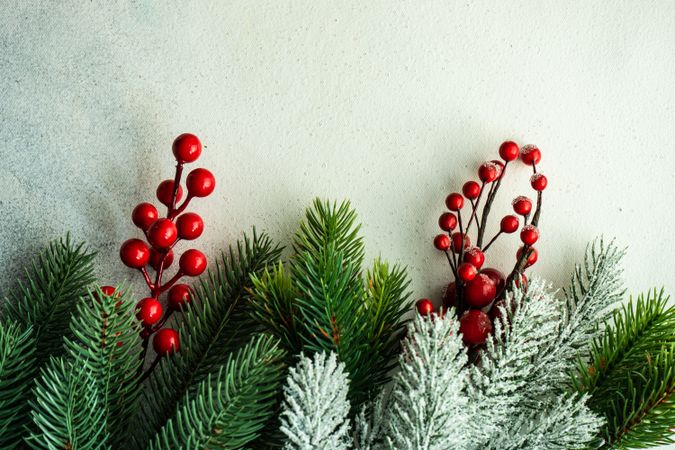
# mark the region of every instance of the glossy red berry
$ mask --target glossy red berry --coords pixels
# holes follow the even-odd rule
[[[458,193],[452,193],[447,196],[445,201],[447,208],[452,211],[459,211],[463,207],[464,203],[464,199],[462,195]]]
[[[190,287],[186,284],[176,284],[169,290],[168,297],[168,305],[172,310],[179,311],[187,306],[191,301],[191,291]]]
[[[115,295],[116,297],[120,297],[121,293],[116,293],[116,289],[114,286],[106,285],[105,286],[101,286],[100,289],[103,294],[104,295],[109,297]]]
[[[472,247],[465,250],[463,258],[464,262],[472,264],[475,268],[479,270],[483,265],[485,260],[485,256],[483,252],[479,248],[475,247]]]
[[[149,264],[154,270],[158,270],[159,266],[163,253],[151,247],[150,251],[150,255]],[[172,249],[169,249],[164,259],[164,263],[163,268],[165,269],[171,266],[174,260],[174,253]]]
[[[436,249],[441,251],[445,251],[449,249],[450,245],[450,239],[447,235],[443,234],[438,234],[434,239],[433,244]]]
[[[462,241],[464,241],[464,248],[468,248],[471,244],[470,237],[459,232],[454,232],[451,237],[452,244],[452,248],[455,253],[460,253],[462,248]]]
[[[148,241],[157,249],[166,249],[172,246],[176,241],[178,237],[178,233],[176,225],[171,220],[164,218],[160,218],[152,225],[148,231]]]
[[[180,344],[178,332],[170,328],[163,328],[156,333],[153,342],[153,347],[156,353],[160,356],[164,356],[178,352],[180,348]]]
[[[476,266],[466,262],[462,262],[457,268],[457,275],[460,280],[465,283],[469,282],[475,278],[477,274]]]
[[[139,203],[133,210],[132,213],[132,219],[133,223],[143,231],[147,231],[150,226],[157,220],[158,216],[158,211],[155,206],[149,203]]]
[[[462,191],[465,197],[469,199],[476,199],[480,195],[481,187],[477,182],[473,181],[467,181],[463,186]]]
[[[157,199],[163,204],[167,206],[171,206],[174,187],[174,180],[168,179],[161,182],[158,186],[156,192]],[[183,193],[183,189],[179,185],[176,197],[176,202],[181,200]]]
[[[440,228],[445,231],[451,231],[456,227],[457,223],[457,219],[455,215],[451,213],[447,212],[442,214],[439,218],[438,223]]]
[[[502,232],[510,234],[516,232],[519,226],[519,221],[517,217],[513,215],[506,215],[501,219],[500,224],[500,229]]]
[[[527,245],[533,245],[537,241],[539,237],[539,233],[537,227],[531,225],[527,225],[521,230],[520,234],[520,238],[523,243]]]
[[[123,243],[120,249],[120,257],[123,263],[129,267],[138,269],[142,268],[147,264],[150,257],[150,251],[146,243],[139,239],[129,239]]]
[[[462,335],[464,343],[468,345],[480,345],[486,342],[488,335],[493,331],[492,323],[488,315],[479,310],[468,310],[460,319],[460,326],[459,330]]]
[[[512,203],[513,208],[516,213],[522,216],[526,216],[529,215],[532,209],[532,203],[530,199],[524,196],[519,196],[514,199]]]
[[[448,308],[456,306],[456,286],[455,282],[449,283],[444,292],[443,299],[443,307]]]
[[[539,149],[534,145],[530,144],[526,145],[521,149],[520,154],[521,159],[525,164],[530,165],[539,163],[541,159],[541,153]]]
[[[512,161],[518,158],[519,154],[519,147],[515,142],[511,141],[505,141],[500,145],[499,152],[500,157],[505,161]]]
[[[160,302],[156,298],[148,297],[139,301],[136,306],[136,316],[141,323],[147,327],[151,326],[158,322],[161,319],[163,311]]]
[[[191,171],[186,178],[186,185],[188,190],[188,194],[193,197],[205,197],[211,194],[215,188],[215,178],[211,172],[203,168],[198,168]]]
[[[493,160],[489,162],[491,162],[494,164],[497,172],[496,179],[498,179],[502,176],[504,169],[505,166],[503,162],[499,160]]]
[[[538,258],[538,253],[536,249],[532,247],[528,250],[529,254],[525,267],[529,267],[533,265],[537,262]],[[524,247],[520,247],[517,253],[518,260],[521,256],[523,252]]]
[[[471,306],[481,308],[488,305],[495,299],[497,292],[497,288],[493,280],[488,276],[480,272],[474,279],[465,286],[463,293],[465,301]]]
[[[182,254],[179,261],[180,270],[186,275],[191,276],[197,276],[204,272],[207,266],[207,259],[203,253],[195,249],[190,249]]]
[[[534,190],[539,191],[543,191],[547,186],[547,179],[544,175],[540,173],[535,173],[537,174],[533,174],[530,180],[531,185]]]
[[[188,212],[179,216],[176,221],[176,226],[178,231],[178,235],[181,239],[190,240],[196,239],[203,233],[204,225],[202,218],[197,213]]]
[[[494,268],[488,268],[482,269],[479,273],[487,276],[495,283],[496,287],[496,291],[497,295],[500,295],[506,285],[506,278],[504,274],[500,271]]]
[[[478,174],[481,181],[485,183],[489,183],[495,181],[498,177],[498,168],[493,162],[489,161],[484,163],[479,167]]]
[[[191,163],[198,159],[202,150],[202,145],[199,139],[194,135],[189,133],[185,133],[180,135],[174,140],[172,148],[174,156],[179,163]]]
[[[416,308],[419,314],[424,316],[429,315],[434,312],[434,307],[432,302],[430,299],[426,298],[422,298],[416,302]]]

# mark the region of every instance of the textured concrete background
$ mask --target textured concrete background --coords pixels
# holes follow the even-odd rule
[[[540,262],[533,270],[561,287],[588,241],[601,233],[630,248],[625,262],[627,287],[634,293],[660,285],[673,288],[675,169],[675,7],[671,1],[597,2],[331,2],[274,0],[253,2],[3,2],[0,8],[0,155],[2,163],[0,182],[0,260],[8,281],[30,252],[69,230],[99,251],[98,272],[106,283],[137,276],[122,267],[116,254],[121,241],[137,234],[128,217],[137,202],[152,199],[157,182],[172,175],[171,141],[184,130],[197,133],[207,147],[199,164],[211,169],[219,180],[216,195],[194,204],[208,226],[198,246],[211,255],[255,224],[286,244],[312,197],[350,198],[360,213],[369,257],[380,255],[410,266],[415,296],[437,295],[448,274],[443,258],[430,246],[446,194],[461,187],[482,160],[494,158],[502,139],[538,144],[543,151],[542,170],[550,177],[541,224]],[[513,178],[501,196],[501,211],[506,211],[513,195],[529,191],[525,169],[512,171]],[[491,265],[511,266],[517,238],[511,235],[490,251]]]

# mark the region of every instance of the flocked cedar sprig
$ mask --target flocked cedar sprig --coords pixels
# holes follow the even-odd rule
[[[269,268],[260,276],[253,276],[252,305],[254,316],[269,332],[279,337],[290,354],[324,352],[335,351],[351,375],[350,398],[355,406],[370,398],[377,388],[388,380],[388,373],[395,363],[395,357],[404,328],[402,316],[409,307],[408,280],[403,270],[397,266],[391,267],[377,259],[363,280],[362,271],[364,247],[354,211],[348,202],[338,204],[316,199],[307,211],[305,219],[295,237],[293,254],[286,268],[280,264]]]

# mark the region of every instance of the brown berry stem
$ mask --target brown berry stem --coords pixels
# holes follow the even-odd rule
[[[453,275],[456,275],[456,266],[453,261],[454,257],[454,255],[452,258],[447,250],[445,250],[445,254],[453,273]]]
[[[501,229],[488,243],[483,249],[482,247],[482,252],[485,253],[489,248],[496,240],[502,233]]]
[[[145,267],[143,267],[139,269],[143,276],[146,283],[151,291],[155,288],[155,286],[152,282],[148,273]]]
[[[483,192],[485,185],[484,180],[481,184],[480,191],[475,203],[471,200],[472,209],[472,213],[470,217],[469,221],[467,225],[467,234],[472,223],[474,218],[476,219],[476,225],[478,229],[480,229],[479,224],[478,212],[477,211]]]
[[[476,243],[477,247],[481,248],[483,240],[488,216],[490,212],[492,204],[495,198],[501,184],[501,182],[505,176],[508,165],[508,161],[505,161],[504,166],[500,175],[496,182],[493,182],[488,194],[481,216],[481,220]]]
[[[150,333],[154,333],[163,327],[171,316],[173,314],[174,310],[169,308],[164,314],[163,316],[158,323],[153,326]]]
[[[192,196],[188,194],[186,198],[183,202],[178,208],[174,209],[169,217],[170,220],[172,220],[186,209],[193,196]]]
[[[506,286],[510,286],[516,276],[522,273],[524,269],[531,252],[531,246],[527,245],[523,245],[523,250],[514,267],[512,271],[508,277],[506,282]],[[530,225],[538,226],[538,222],[540,217],[541,212],[542,200],[542,193],[540,190],[537,195],[537,206]]]
[[[168,289],[172,287],[184,274],[183,272],[179,270],[167,283],[163,285],[158,288],[158,295],[164,292]]]
[[[172,199],[170,206],[168,207],[167,216],[172,221],[172,215],[176,207],[177,197],[178,191],[180,187],[180,183],[183,167],[183,163],[177,162],[174,180]]]

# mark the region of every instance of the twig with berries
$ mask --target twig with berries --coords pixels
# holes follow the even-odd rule
[[[137,305],[137,316],[142,325],[143,350],[140,357],[145,361],[150,338],[154,335],[153,347],[157,355],[149,369],[142,374],[143,364],[139,369],[139,383],[147,377],[162,357],[180,351],[180,341],[177,330],[164,326],[173,313],[187,307],[191,299],[191,290],[187,284],[176,284],[184,276],[196,277],[203,273],[207,265],[207,259],[203,253],[195,249],[186,250],[179,259],[179,269],[167,282],[162,279],[174,260],[174,247],[182,240],[194,240],[203,233],[204,225],[202,218],[196,213],[184,212],[194,197],[205,197],[211,194],[215,188],[215,176],[205,168],[196,168],[189,173],[185,180],[187,195],[184,201],[179,205],[183,195],[181,180],[184,165],[196,161],[202,153],[202,144],[195,135],[185,133],[174,139],[173,152],[177,162],[174,178],[162,181],[156,191],[157,199],[167,207],[166,217],[160,217],[157,208],[150,203],[139,203],[132,212],[132,222],[142,230],[147,241],[135,238],[125,241],[120,248],[120,258],[125,265],[140,271],[150,291],[149,296],[140,300]],[[165,312],[159,299],[167,290],[167,309]],[[154,270],[154,279],[150,276],[147,265]]]
[[[450,193],[445,202],[448,210],[439,217],[439,227],[446,233],[437,235],[433,242],[436,249],[445,253],[454,279],[447,287],[443,299],[443,308],[455,307],[461,323],[460,329],[467,345],[476,348],[483,344],[492,330],[493,321],[500,313],[500,306],[503,302],[505,289],[515,283],[518,288],[522,282],[526,286],[527,279],[523,272],[538,260],[538,252],[533,246],[539,238],[538,226],[542,202],[542,193],[547,185],[547,178],[536,169],[541,159],[541,152],[535,145],[529,145],[519,148],[515,142],[507,141],[498,148],[501,159],[484,162],[478,169],[479,182],[471,180],[463,184],[462,193]],[[509,214],[501,218],[498,232],[484,245],[485,236],[490,212],[509,164],[519,158],[522,162],[532,167],[531,186],[537,193],[536,210],[528,224],[533,205],[529,197],[519,196],[512,201],[513,211],[524,219],[522,229],[518,216]],[[507,278],[499,269],[484,267],[486,252],[501,235],[515,233],[519,228],[522,245],[516,252],[516,263]],[[430,299],[422,299],[417,302],[417,309],[420,314],[431,314],[435,309]],[[469,232],[474,221],[476,225],[476,245],[472,247]],[[462,217],[465,199],[469,199],[470,213],[466,222]],[[481,209],[481,201],[485,199]]]

